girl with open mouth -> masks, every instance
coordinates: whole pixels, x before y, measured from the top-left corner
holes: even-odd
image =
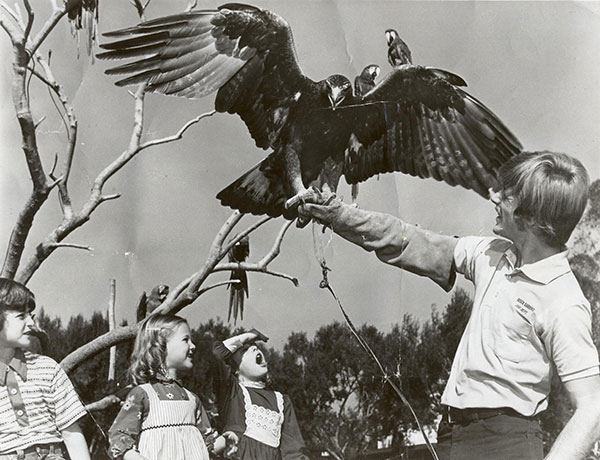
[[[260,341],[267,341],[268,337],[255,330],[213,344],[213,352],[218,359],[219,369],[215,387],[224,434],[234,433],[238,440],[237,459],[242,460],[308,460],[308,456],[303,453],[304,443],[290,398],[270,388],[268,384],[268,363],[264,353],[255,342]]]

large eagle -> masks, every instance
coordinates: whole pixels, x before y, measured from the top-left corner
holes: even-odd
[[[134,59],[129,63],[109,69],[105,73],[129,75],[115,83],[119,86],[144,83],[147,91],[197,99],[216,91],[215,110],[240,115],[258,147],[272,151],[269,156],[218,194],[221,203],[244,212],[292,218],[296,215],[295,207],[313,186],[322,190],[335,191],[342,174],[348,183],[354,184],[381,173],[397,171],[424,178],[429,177],[473,190],[485,197],[494,185],[496,171],[507,160],[521,151],[520,142],[486,106],[457,86],[464,81],[450,72],[413,65],[395,54],[390,60],[394,67],[377,85],[364,94],[354,96],[351,83],[345,76],[333,75],[317,83],[304,75],[299,67],[290,27],[284,19],[272,12],[243,4],[226,4],[214,10],[190,11],[145,22],[133,27],[105,34],[118,40],[100,45],[107,51],[98,55],[104,59]]]

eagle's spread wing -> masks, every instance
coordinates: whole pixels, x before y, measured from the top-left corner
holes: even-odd
[[[397,171],[424,178],[429,177],[455,185],[460,185],[487,197],[489,188],[495,186],[497,169],[507,160],[522,150],[521,144],[502,122],[484,104],[451,83],[459,83],[463,80],[452,74],[436,69],[408,65],[395,68],[384,80],[369,92],[353,107],[347,108],[347,115],[354,128],[346,151],[344,173],[348,183],[361,182],[376,174]]]
[[[107,51],[97,56],[103,59],[135,59],[132,62],[106,70],[106,74],[122,74],[131,75],[115,83],[120,86],[145,83],[147,91],[190,98],[199,98],[218,90],[215,105],[216,111],[240,114],[258,147],[265,148],[274,147],[288,114],[289,107],[307,86],[314,83],[303,75],[297,61],[291,30],[285,20],[272,12],[241,4],[226,4],[215,10],[192,11],[145,22],[134,27],[104,34],[108,37],[118,37],[120,40],[100,45]]]

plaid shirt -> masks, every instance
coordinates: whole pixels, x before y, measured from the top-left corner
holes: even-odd
[[[85,410],[67,375],[54,360],[48,357],[18,350],[9,365],[0,362],[0,454],[5,454],[37,444],[62,442],[61,431],[71,425],[86,414]]]

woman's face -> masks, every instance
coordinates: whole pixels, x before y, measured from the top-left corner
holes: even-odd
[[[268,367],[266,359],[263,353],[256,345],[252,345],[244,354],[239,366],[239,376],[251,381],[260,381],[264,379],[268,372]]]

